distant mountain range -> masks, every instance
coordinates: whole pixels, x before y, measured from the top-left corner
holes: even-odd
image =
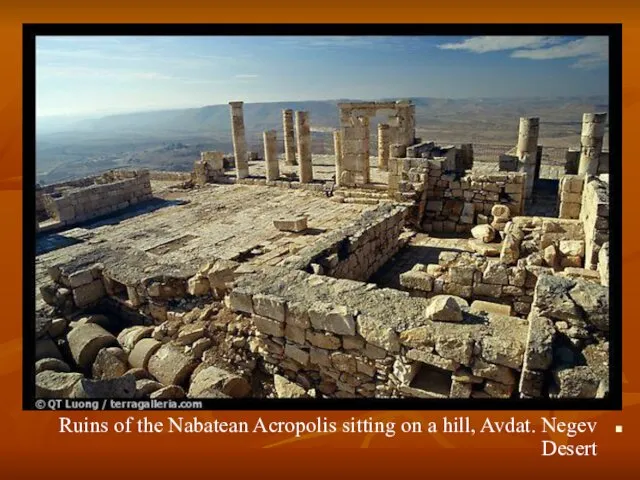
[[[78,119],[61,117],[57,120],[44,118],[37,120],[37,130],[39,134],[57,133],[79,131],[102,133],[118,131],[131,133],[166,132],[192,134],[211,131],[230,132],[230,120],[229,105],[223,104],[184,109],[163,110],[109,115],[91,119]],[[479,120],[484,116],[495,118],[496,114],[517,120],[518,115],[544,116],[546,112],[556,117],[563,111],[567,114],[564,121],[580,122],[582,118],[575,113],[586,111],[608,111],[608,100],[606,96],[587,97],[527,98],[444,99],[423,97],[410,99],[416,106],[416,121],[418,125],[451,120],[452,117],[467,117],[471,115]],[[259,103],[247,103],[244,107],[245,127],[251,131],[267,129],[281,125],[281,111],[286,108],[309,111],[313,126],[337,127],[339,123],[337,103],[345,101],[357,101],[349,99],[336,100]],[[379,99],[383,101],[397,99]]]
[[[62,117],[38,118],[36,125],[36,168],[39,182],[48,183],[80,177],[110,169],[123,167],[174,170],[190,170],[201,151],[210,150],[232,151],[230,111],[227,104],[193,108],[113,114],[94,118]],[[608,99],[604,96],[591,97],[470,99],[410,98],[416,106],[417,137],[448,143],[472,142],[479,144],[515,145],[520,116],[540,116],[542,145],[565,147],[578,145],[583,112],[608,112]],[[282,152],[282,109],[310,111],[314,153],[333,153],[331,130],[339,126],[338,102],[355,100],[337,99],[324,101],[302,101],[244,104],[244,117],[249,150],[262,151],[262,131],[274,129],[278,132],[278,140]],[[387,120],[383,115],[371,119],[372,143],[375,139],[376,124]]]

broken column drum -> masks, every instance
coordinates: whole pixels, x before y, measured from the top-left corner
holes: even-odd
[[[389,159],[390,147],[389,124],[378,124],[378,168],[381,170],[388,170],[388,163]]]
[[[520,117],[519,133],[517,147],[517,156],[520,163],[520,171],[524,171],[527,174],[525,188],[525,198],[530,199],[533,191],[533,187],[535,179],[536,162],[538,146],[539,128],[539,118],[535,117],[528,118],[526,117]]]
[[[334,144],[335,164],[336,171],[335,176],[336,185],[340,185],[340,179],[343,171],[342,144],[341,132],[339,130],[335,130],[333,133]]]
[[[581,148],[578,172],[581,175],[595,175],[598,171],[599,162],[602,150],[607,117],[607,113],[584,113],[583,118],[581,137]]]
[[[284,145],[285,159],[285,163],[288,165],[297,165],[296,156],[295,134],[294,125],[294,119],[293,110],[289,109],[282,110],[283,124]]]
[[[277,153],[277,139],[275,130],[271,130],[263,132],[264,148],[264,153],[266,172],[266,177],[267,181],[274,181],[278,179],[279,175],[279,167]]]
[[[301,183],[309,183],[313,180],[311,148],[311,134],[309,120],[309,113],[302,111],[296,111],[295,115],[296,123],[296,128],[297,144],[299,159],[299,175]]]
[[[230,102],[233,144],[237,178],[246,178],[249,174],[247,154],[247,146],[246,142],[244,121],[243,114],[243,102]]]

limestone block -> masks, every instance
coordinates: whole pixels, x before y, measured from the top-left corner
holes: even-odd
[[[550,367],[553,360],[553,342],[555,334],[555,329],[552,321],[545,317],[532,314],[529,317],[529,326],[526,346],[525,361],[525,365],[527,369],[538,370],[545,370]]]
[[[98,279],[73,289],[73,297],[75,305],[79,308],[83,308],[95,303],[103,297],[106,293],[102,280]]]
[[[453,380],[451,384],[451,387],[449,395],[450,398],[468,398],[471,396],[472,388],[472,384],[468,383],[464,383]]]
[[[37,398],[70,398],[77,383],[84,378],[82,374],[76,373],[61,372],[50,370],[46,370],[36,374],[35,385],[36,389],[35,394]]]
[[[278,219],[273,221],[274,227],[281,231],[292,232],[296,233],[304,231],[308,228],[308,217],[296,217],[294,218],[284,218]]]
[[[592,282],[581,280],[577,280],[575,286],[568,292],[570,297],[584,314],[584,320],[597,329],[603,331],[608,332],[610,319],[609,312],[609,291],[608,287]]]
[[[150,358],[162,345],[162,343],[152,338],[145,338],[137,342],[130,354],[128,360],[130,365],[134,368],[140,368],[147,369]]]
[[[425,272],[412,270],[400,274],[400,283],[403,287],[411,289],[419,290],[429,292],[433,290],[434,279],[433,276]]]
[[[284,322],[286,318],[286,302],[282,298],[272,295],[256,294],[253,298],[253,310],[255,314],[275,320],[279,322]]]
[[[218,392],[233,398],[244,398],[250,395],[251,391],[251,387],[249,383],[245,378],[214,366],[210,366],[195,372],[188,391],[188,398],[211,398],[212,394],[215,399]]]
[[[499,204],[495,204],[491,209],[491,215],[495,218],[493,219],[498,219],[503,222],[507,221],[511,218],[511,214],[509,208],[505,205]]]
[[[130,399],[135,397],[136,389],[136,380],[133,374],[127,374],[123,376],[115,378],[98,380],[92,380],[84,378],[79,381],[74,387],[72,394],[73,398],[92,399],[112,398],[123,399]]]
[[[476,357],[472,366],[472,374],[475,376],[493,380],[506,385],[515,385],[516,381],[516,377],[511,369],[507,367],[490,363]]]
[[[277,397],[280,398],[309,398],[304,388],[280,375],[274,375],[274,385]]]
[[[148,369],[152,376],[165,385],[185,385],[187,380],[197,365],[197,360],[192,355],[185,353],[183,347],[168,343],[161,346],[151,357],[148,362]]]
[[[354,373],[357,371],[356,358],[352,355],[341,352],[333,352],[331,355],[331,361],[333,366],[338,370],[343,372]]]
[[[420,362],[446,370],[455,371],[459,367],[458,363],[450,359],[446,359],[430,352],[419,349],[414,349],[407,351],[406,358]]]
[[[482,282],[486,284],[499,285],[509,285],[509,268],[505,264],[496,262],[489,262],[486,267],[482,274]]]
[[[392,353],[398,352],[400,348],[399,338],[396,332],[385,324],[385,322],[372,316],[364,314],[360,314],[357,319],[357,333],[370,343],[376,346]]]
[[[44,358],[37,361],[35,365],[35,373],[37,374],[44,371],[53,371],[58,372],[67,373],[71,371],[70,367],[63,361],[57,358]]]
[[[559,389],[557,396],[559,398],[595,398],[601,381],[591,368],[587,366],[578,366],[576,367],[553,371],[555,381]]]
[[[335,306],[316,303],[311,306],[309,313],[310,322],[314,329],[326,331],[340,335],[350,335],[352,336],[356,334],[356,329],[354,313],[344,306]]]
[[[479,313],[497,314],[498,315],[511,316],[512,312],[512,307],[509,305],[502,304],[491,302],[476,300],[471,304],[470,308],[470,312]]]
[[[251,294],[242,290],[238,288],[234,288],[229,294],[225,301],[230,309],[237,312],[253,313],[253,307],[252,298]]]
[[[269,318],[254,314],[252,317],[252,321],[255,326],[258,330],[266,335],[270,335],[276,337],[283,337],[285,333],[285,326],[283,322],[275,320]]]
[[[413,380],[420,369],[420,364],[416,362],[407,361],[403,361],[400,357],[396,357],[393,364],[392,369],[393,374],[398,380],[402,384],[408,386]]]
[[[197,274],[187,280],[187,294],[195,296],[203,296],[207,295],[210,291],[210,285],[208,277],[201,274]]]
[[[154,391],[149,395],[150,399],[165,400],[176,400],[185,398],[186,394],[182,388],[176,385],[169,385]]]
[[[149,379],[140,379],[136,381],[136,387],[135,398],[141,399],[148,398],[154,392],[164,387],[162,384],[156,381]]]
[[[72,329],[67,336],[67,339],[71,353],[77,365],[83,368],[89,368],[102,348],[117,346],[117,339],[110,333],[98,325],[89,323],[78,326]]]
[[[322,366],[330,366],[331,364],[330,351],[320,348],[312,347],[310,349],[310,362],[315,365]]]
[[[472,338],[463,335],[455,337],[453,337],[446,335],[441,335],[436,339],[435,346],[435,351],[441,356],[447,359],[453,360],[459,364],[470,365],[472,356],[473,356],[474,342]]]
[[[520,255],[520,247],[519,242],[513,234],[507,234],[504,239],[500,255],[500,261],[507,265],[512,265],[516,263]]]
[[[308,340],[313,346],[324,349],[331,350],[338,350],[341,346],[341,342],[340,338],[334,335],[327,332],[317,332],[312,330],[308,330],[306,334]]]
[[[141,339],[151,337],[153,331],[153,327],[137,326],[126,328],[119,333],[117,338],[118,342],[125,352],[130,352]]]
[[[514,385],[505,385],[498,382],[487,380],[484,386],[484,391],[489,395],[494,398],[509,398],[513,393]]]
[[[308,351],[289,343],[286,343],[284,351],[284,355],[292,359],[304,367],[308,364],[310,359],[310,355]]]
[[[126,373],[129,368],[127,361],[127,355],[124,350],[116,347],[111,347],[107,348],[104,348],[99,351],[92,366],[92,377],[95,379],[108,379],[120,377]]]
[[[68,280],[70,288],[76,288],[86,284],[90,283],[94,280],[94,276],[92,274],[91,270],[87,269],[88,270],[83,270],[75,272],[69,276]]]
[[[463,316],[461,306],[462,302],[467,303],[462,299],[458,299],[451,295],[437,295],[431,299],[425,311],[425,317],[430,320],[436,321],[453,322],[460,322],[463,320]]]
[[[477,225],[471,229],[471,235],[476,239],[480,240],[485,243],[491,243],[494,239],[496,235],[495,229],[489,225],[486,224],[482,225]]]
[[[559,242],[559,249],[563,256],[573,256],[584,257],[585,250],[585,246],[584,241],[578,240],[563,240]]]

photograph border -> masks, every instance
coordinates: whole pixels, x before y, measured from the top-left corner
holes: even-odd
[[[533,35],[562,36],[607,36],[609,41],[609,149],[611,158],[609,183],[610,195],[610,279],[609,396],[603,399],[420,399],[416,398],[300,399],[192,399],[203,402],[203,410],[478,410],[622,410],[622,24],[616,24],[398,24],[198,24],[23,24],[23,249],[23,381],[22,410],[35,410],[35,280],[36,236],[35,214],[36,156],[36,49],[36,36],[321,36],[333,35],[350,36],[490,36],[501,35],[518,36]]]

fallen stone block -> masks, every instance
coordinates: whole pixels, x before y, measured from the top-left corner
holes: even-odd
[[[393,329],[385,325],[385,323],[369,315],[361,314],[357,317],[357,333],[370,343],[391,353],[397,353],[400,349],[400,344],[398,335]]]
[[[148,398],[152,393],[164,387],[162,384],[156,381],[149,379],[141,379],[136,381],[135,386],[136,390],[135,394],[135,398],[140,399]]]
[[[558,388],[557,398],[595,398],[600,384],[600,380],[590,367],[586,366],[578,366],[576,367],[553,371],[554,378]]]
[[[302,232],[308,228],[307,223],[308,220],[307,217],[297,217],[293,218],[283,218],[275,220],[273,222],[275,228],[281,231],[294,232]]]
[[[133,326],[122,330],[117,337],[118,342],[126,353],[130,352],[141,339],[145,338],[150,338],[155,327]]]
[[[45,337],[35,341],[35,357],[36,361],[41,359],[48,358],[53,358],[62,359],[62,356],[58,347],[54,341],[50,338]]]
[[[468,243],[471,250],[482,255],[489,257],[499,257],[501,250],[501,243],[485,243],[481,240],[474,239],[470,239]]]
[[[148,370],[152,376],[165,385],[177,385],[182,386],[186,385],[187,380],[197,366],[198,360],[193,356],[184,352],[184,348],[170,343],[161,346],[151,357],[148,362]]]
[[[477,313],[497,314],[498,315],[511,316],[512,310],[512,306],[497,303],[477,300],[471,303],[470,312]]]
[[[169,385],[154,391],[150,395],[150,399],[165,400],[174,400],[181,399],[185,398],[186,394],[183,389],[179,386],[175,385]]]
[[[120,377],[126,373],[128,369],[127,354],[122,349],[115,347],[107,347],[109,348],[104,348],[99,351],[92,365],[92,377],[95,379],[108,379]]]
[[[101,349],[118,345],[117,339],[110,333],[98,325],[91,323],[88,323],[78,326],[72,329],[67,336],[67,340],[73,357],[77,365],[86,369],[90,368]]]
[[[162,343],[152,338],[143,338],[135,345],[128,358],[128,363],[134,368],[141,368],[146,370],[148,368],[148,364],[151,357],[162,345]]]
[[[251,392],[251,386],[245,378],[213,366],[209,366],[194,373],[188,393],[188,398],[212,398],[208,395],[217,391],[233,398],[243,398],[249,396]]]
[[[274,385],[277,397],[280,398],[308,398],[308,396],[305,389],[299,385],[295,383],[290,381],[284,377],[280,375],[274,375]]]
[[[400,284],[406,288],[429,292],[433,290],[434,278],[428,273],[421,271],[410,270],[410,271],[400,274]]]
[[[44,358],[37,361],[35,365],[35,373],[37,374],[44,371],[53,371],[58,372],[67,373],[71,371],[70,367],[63,361],[57,358]]]
[[[556,330],[551,320],[545,317],[532,314],[529,317],[529,326],[526,346],[525,361],[524,362],[526,369],[539,370],[545,370],[550,367],[553,360],[553,342]]]
[[[458,299],[451,295],[437,295],[431,299],[425,310],[425,317],[430,320],[434,321],[453,322],[460,322],[463,320],[463,316],[461,306],[461,301],[465,303],[467,302],[460,298]]]
[[[486,244],[487,243],[492,243],[496,235],[496,230],[491,226],[487,224],[482,224],[476,226],[471,229],[471,234],[474,238],[479,240]]]
[[[73,298],[75,305],[79,308],[84,308],[94,304],[107,294],[106,293],[102,280],[98,279],[91,282],[92,283],[85,284],[73,289]]]
[[[72,394],[73,398],[84,399],[100,399],[104,398],[125,399],[130,399],[135,398],[136,390],[136,381],[134,375],[128,374],[117,378],[101,380],[93,380],[84,378],[79,381],[75,386]]]
[[[36,391],[35,393],[37,398],[70,398],[77,383],[84,378],[82,374],[76,373],[61,372],[50,370],[46,370],[36,374]]]

